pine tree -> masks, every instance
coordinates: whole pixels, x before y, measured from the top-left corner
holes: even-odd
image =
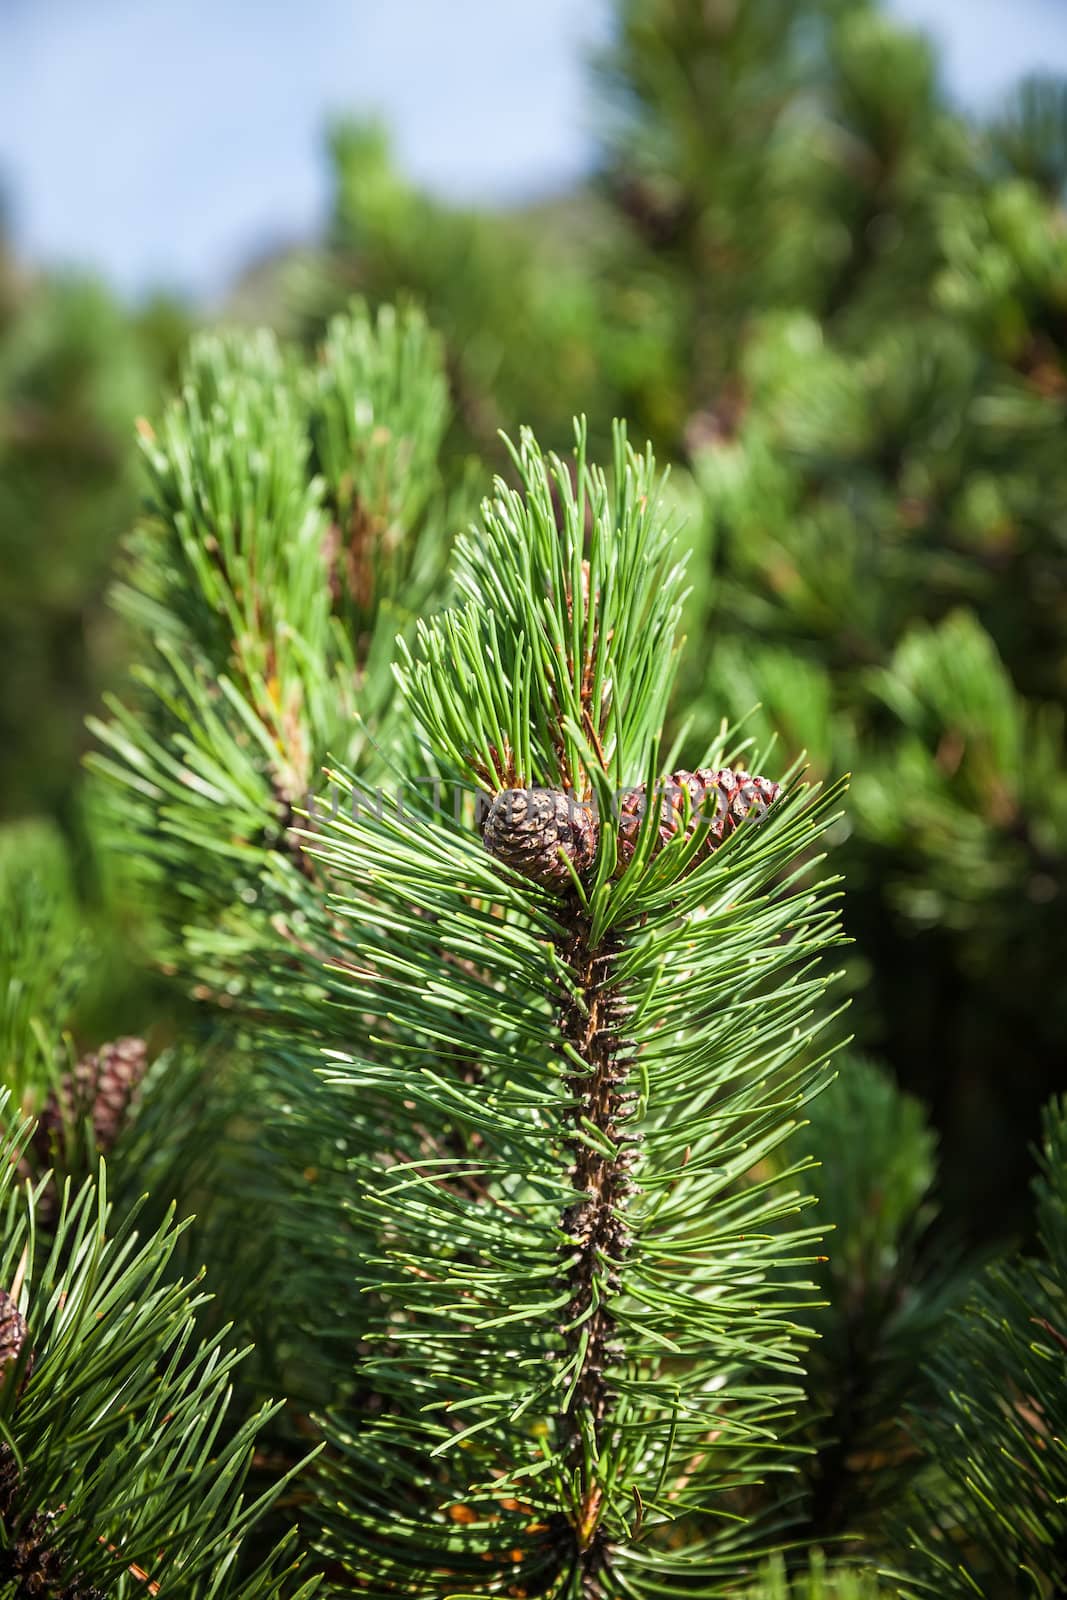
[[[824,1224],[823,1255],[817,1272],[821,1303],[808,1314],[816,1339],[807,1356],[807,1405],[802,1434],[812,1451],[801,1466],[805,1487],[793,1535],[828,1544],[843,1538],[861,1539],[869,1552],[896,1546],[888,1527],[927,1460],[907,1424],[907,1407],[929,1405],[933,1390],[922,1368],[943,1337],[949,1312],[961,1305],[970,1284],[974,1264],[938,1232],[936,1138],[918,1101],[901,1093],[883,1067],[848,1053],[839,1058],[837,1077],[811,1105],[802,1141],[817,1163],[801,1172],[801,1180],[816,1200],[815,1217]]]
[[[615,114],[605,176],[631,226],[632,251],[617,253],[618,267],[672,307],[678,329],[661,366],[676,395],[676,424],[664,447],[691,465],[710,523],[687,623],[713,643],[683,683],[686,704],[705,698],[738,718],[762,702],[752,733],[778,732],[790,754],[806,749],[816,771],[856,770],[855,804],[842,857],[846,930],[856,939],[854,1023],[866,1048],[886,1056],[904,1087],[928,1100],[942,1136],[946,1218],[967,1225],[981,1243],[1026,1222],[1027,1146],[1043,1103],[1060,1082],[1052,928],[1063,893],[1063,455],[1057,444],[1064,410],[1061,93],[1047,80],[1024,85],[985,135],[944,105],[929,47],[866,3],[710,7],[666,3],[620,7],[620,32],[608,66]],[[1024,1079],[1007,1085],[1001,1062],[1011,1053],[1025,1056]]]
[[[871,1574],[806,1565],[811,1544],[859,1538],[858,1554],[919,1584],[930,1530],[953,1525],[942,1442],[903,1414],[942,1390],[938,1368],[916,1380],[962,1291],[961,1263],[932,1236],[933,1140],[917,1108],[878,1071],[849,1058],[826,1096],[826,955],[837,939],[832,887],[818,878],[818,838],[835,823],[832,805],[722,732],[687,770],[664,738],[685,587],[662,487],[618,431],[610,476],[588,464],[583,430],[572,463],[543,455],[527,432],[456,554],[451,605],[402,631],[393,672],[372,642],[402,615],[377,608],[398,540],[418,539],[420,499],[370,518],[368,483],[406,485],[351,442],[330,456],[313,398],[345,377],[338,411],[411,459],[419,412],[404,431],[358,399],[398,369],[397,323],[359,313],[338,327],[313,385],[284,352],[253,337],[193,353],[200,383],[147,439],[159,483],[174,469],[183,498],[160,498],[122,596],[161,658],[139,706],[101,728],[122,836],[163,889],[161,951],[175,979],[197,991],[214,1020],[209,1048],[171,1052],[150,1071],[121,1147],[128,1172],[165,1198],[207,1204],[196,1240],[223,1277],[223,1301],[260,1346],[240,1406],[281,1377],[292,1403],[265,1420],[265,1457],[283,1477],[321,1439],[293,1513],[332,1586],[372,1594],[805,1593],[864,1591]],[[976,697],[972,723],[1011,760],[1012,700],[996,713],[973,622],[959,630],[937,675],[904,661],[871,685],[913,720],[931,682],[959,714],[964,689]],[[277,697],[254,668],[276,638],[308,672],[298,706],[313,708],[358,658],[373,727],[357,722],[347,761],[332,761],[312,719],[270,723]],[[277,788],[284,742],[256,731],[273,727],[328,764],[329,788],[298,806]],[[335,583],[345,530],[368,529],[370,590]],[[298,648],[312,591],[329,601],[335,654]],[[290,406],[294,417],[290,462],[246,442]],[[240,769],[253,773],[222,832],[209,826],[226,792],[207,781]],[[1043,1515],[1041,1479],[1018,1496],[1024,1527]],[[900,1532],[900,1504],[910,1494],[926,1520]],[[971,1360],[972,1326],[954,1332],[957,1366]],[[776,1542],[792,1551],[789,1568],[759,1566]],[[782,1152],[809,1101],[813,1126]],[[295,533],[312,526],[305,576]],[[307,439],[331,477],[310,475]],[[911,649],[943,649],[939,629]],[[234,525],[233,505],[265,508]]]
[[[132,801],[118,813],[117,846],[131,825],[142,846],[130,866],[162,914],[155,952],[182,973],[198,977],[201,995],[231,1009],[255,983],[245,959],[254,947],[284,947],[294,962],[303,954],[302,919],[315,913],[309,863],[286,830],[314,788],[327,754],[364,765],[380,759],[368,729],[383,725],[393,683],[388,665],[394,632],[428,600],[441,566],[444,522],[436,457],[448,413],[436,346],[419,316],[382,311],[373,324],[360,309],[332,323],[317,368],[302,371],[269,334],[199,337],[192,345],[180,392],[158,430],[142,422],[141,437],[151,482],[150,510],[138,530],[116,604],[149,653],[137,672],[141,691],[133,705],[111,698],[112,722],[91,725],[109,754],[95,756],[94,767],[122,784]],[[191,848],[199,852],[194,872],[185,871]]]
[[[756,1533],[715,1538],[706,1497],[729,1504],[780,1458],[774,1428],[799,1394],[801,1333],[788,1308],[801,1291],[810,1235],[772,1225],[796,1211],[796,1193],[739,1188],[740,1177],[780,1143],[822,1073],[812,1006],[826,978],[813,964],[834,935],[831,904],[809,881],[812,849],[829,811],[799,787],[737,777],[722,735],[670,800],[660,797],[658,749],[675,660],[681,585],[651,464],[617,441],[612,492],[580,448],[573,468],[544,460],[528,435],[514,457],[522,491],[500,484],[459,554],[456,609],[420,623],[397,668],[403,696],[393,720],[366,667],[373,739],[358,730],[329,797],[313,804],[303,833],[285,831],[299,794],[278,792],[278,750],[327,753],[326,738],[344,738],[346,701],[335,698],[333,734],[306,719],[318,701],[306,676],[289,722],[269,721],[285,690],[266,691],[259,658],[283,629],[273,662],[281,686],[288,660],[329,686],[397,615],[331,583],[346,529],[366,529],[372,573],[381,574],[393,525],[409,544],[419,507],[368,519],[368,486],[391,481],[329,423],[349,419],[398,441],[432,435],[434,411],[400,383],[380,405],[361,400],[377,370],[397,372],[393,323],[338,325],[312,387],[262,340],[198,347],[180,408],[146,438],[158,506],[121,600],[160,655],[137,716],[115,704],[103,774],[122,780],[118,816],[140,869],[165,882],[163,956],[235,1029],[225,1071],[279,1169],[269,1175],[246,1145],[214,1180],[204,1238],[225,1262],[227,1222],[252,1214],[279,1260],[258,1299],[238,1268],[243,1313],[297,1388],[298,1408],[327,1407],[328,1456],[304,1524],[331,1564],[390,1593],[429,1580],[437,1567],[593,1594],[629,1544],[637,1584],[696,1561],[711,1576],[750,1571]],[[499,858],[505,794],[564,798],[572,820],[525,855],[526,875]],[[166,1127],[167,1087],[151,1080],[136,1120],[179,1152],[197,1133]],[[392,745],[403,805],[383,807],[372,762]],[[324,491],[305,466],[309,436],[333,507],[333,526],[311,514]],[[346,1014],[360,1049],[337,1065]],[[303,622],[333,595],[337,624]],[[336,1059],[323,1084],[311,1070],[326,1044]],[[332,415],[319,397],[338,384],[346,399]],[[674,1290],[667,1262],[676,1250],[687,1264]],[[276,437],[270,458],[253,442],[268,425]],[[691,1548],[666,1530],[696,1525]],[[454,1407],[466,1390],[485,1410]],[[407,405],[406,434],[388,406]],[[683,1020],[704,993],[702,1021]],[[436,1393],[443,1419],[422,1415]]]
[[[236,1356],[218,1337],[198,1337],[197,1314],[204,1297],[195,1284],[167,1279],[177,1234],[172,1224],[138,1238],[135,1214],[114,1218],[103,1177],[63,1193],[52,1232],[43,1240],[34,1224],[39,1188],[16,1188],[16,1177],[31,1125],[12,1113],[6,1089],[0,1098],[5,1133],[0,1158],[0,1199],[3,1205],[0,1316],[0,1429],[0,1586],[17,1599],[44,1594],[79,1600],[114,1591],[257,1597],[275,1596],[290,1577],[293,1538],[255,1556],[246,1535],[285,1486],[283,1478],[262,1498],[248,1503],[244,1491],[254,1440],[274,1408],[265,1408],[234,1429],[226,1417]]]
[[[570,444],[570,416],[576,409],[587,413],[594,443],[610,450],[609,417],[632,407],[658,377],[671,328],[661,306],[632,281],[623,283],[604,274],[589,242],[608,260],[627,243],[613,211],[583,191],[575,200],[512,213],[452,209],[407,182],[394,164],[383,128],[349,121],[332,128],[329,151],[335,177],[333,211],[325,248],[304,254],[281,272],[283,311],[315,341],[331,315],[355,293],[377,306],[408,295],[425,308],[442,339],[454,414],[447,444],[452,452],[471,450],[502,469],[507,461],[499,436],[515,415],[524,418],[544,441],[566,454]]]
[[[150,496],[116,593],[137,666],[94,729],[106,872],[122,878],[167,991],[154,1024],[96,1025],[103,974],[54,836],[33,825],[0,837],[3,1068],[28,1126],[11,1143],[0,1299],[0,1408],[14,1455],[0,1457],[0,1533],[10,1594],[152,1587],[283,1589],[294,1524],[327,1588],[370,1595],[787,1596],[1059,1593],[1066,1542],[1058,1473],[1063,1113],[1051,1104],[1032,1253],[977,1275],[977,1252],[1028,1224],[1026,1141],[1059,1074],[1059,953],[1067,787],[1063,732],[1064,93],[1035,79],[982,131],[945,107],[930,51],[862,0],[708,6],[693,0],[623,1],[601,80],[607,137],[595,194],[510,219],[449,210],[402,181],[378,133],[338,131],[333,233],[295,287],[311,357],[255,333],[201,336],[163,419],[139,428]],[[101,1304],[111,1367],[56,1341],[105,1215]],[[839,1055],[823,996],[839,934],[821,849],[844,876],[844,986],[864,1056]],[[450,535],[469,515],[463,453],[472,442],[503,473],[446,571]],[[177,1430],[143,1420],[196,1409],[213,1441],[177,1471]],[[626,413],[674,465],[670,487],[606,425]],[[521,419],[560,451],[583,405],[594,419],[564,460],[496,434]],[[261,1485],[259,1548],[222,1554]],[[856,772],[844,816],[816,781]],[[425,300],[440,331],[388,302],[400,291]],[[219,1293],[207,1304],[189,1284],[203,1258]],[[256,1352],[231,1366],[228,1320]],[[105,1419],[86,1444],[79,1395]],[[109,1394],[165,1395],[125,1414]]]

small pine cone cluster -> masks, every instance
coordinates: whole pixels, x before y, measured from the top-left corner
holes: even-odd
[[[13,1600],[26,1600],[60,1594],[64,1586],[61,1560],[50,1541],[52,1517],[47,1513],[38,1513],[27,1520],[10,1541],[0,1560],[0,1573],[10,1583],[14,1583]]]
[[[43,1162],[50,1160],[54,1144],[62,1144],[68,1130],[90,1116],[97,1150],[106,1155],[112,1150],[125,1123],[131,1100],[147,1069],[147,1049],[144,1039],[124,1036],[82,1057],[51,1094],[41,1113],[34,1139],[35,1147]]]
[[[6,1382],[9,1372],[18,1362],[27,1338],[28,1330],[27,1322],[11,1296],[4,1290],[0,1289],[0,1387]],[[20,1395],[31,1375],[34,1362],[34,1355],[32,1347],[25,1359],[19,1381]]]
[[[694,772],[679,771],[657,786],[653,794],[659,801],[658,838],[653,847],[653,854],[682,830],[689,836],[703,820],[707,822],[706,849],[710,853],[752,813],[761,817],[779,795],[779,784],[738,769],[698,769]],[[628,791],[621,800],[619,811],[618,870],[623,871],[633,859],[641,826],[648,805],[647,786],[642,784]]]
[[[10,1444],[5,1440],[0,1441],[0,1523],[5,1535],[0,1553],[0,1584],[13,1600],[104,1600],[103,1592],[76,1572],[71,1573],[54,1543],[56,1516],[48,1511],[35,1511],[27,1516],[20,1502],[21,1479],[18,1460]],[[5,1291],[0,1290],[0,1381],[11,1361],[16,1360],[26,1336],[26,1323]],[[28,1378],[33,1359],[31,1354],[25,1366],[22,1383]]]
[[[596,860],[599,827],[594,812],[568,792],[548,789],[507,789],[495,794],[483,826],[483,841],[489,853],[536,883],[562,893],[573,883],[567,862],[581,878]],[[707,829],[703,848],[709,854],[750,815],[762,816],[779,795],[779,785],[771,780],[733,769],[698,769],[694,772],[679,771],[655,787],[654,797],[659,809],[653,854],[683,830],[687,838],[703,823]],[[621,874],[633,859],[648,803],[647,785],[641,784],[625,792],[619,805],[617,869]]]
[[[560,893],[573,883],[567,862],[580,877],[596,859],[597,828],[594,816],[572,793],[548,789],[507,789],[495,794],[483,827],[483,843],[490,854],[534,882]]]
[[[40,1512],[28,1519],[0,1553],[0,1582],[12,1585],[12,1600],[103,1600],[102,1592],[78,1575],[67,1580],[64,1562],[53,1544],[55,1516],[48,1512]]]

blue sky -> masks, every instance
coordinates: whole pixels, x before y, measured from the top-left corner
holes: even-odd
[[[609,0],[247,0],[0,0],[0,184],[19,251],[30,260],[88,264],[131,295],[158,285],[210,299],[250,257],[271,244],[312,234],[324,217],[329,193],[321,130],[332,111],[378,112],[388,121],[404,167],[442,195],[484,201],[515,199],[559,188],[587,167],[593,146],[585,57],[607,31]],[[1062,0],[892,0],[891,9],[938,38],[952,92],[972,104],[988,103],[1025,71],[1039,66],[1067,72],[1067,4]]]

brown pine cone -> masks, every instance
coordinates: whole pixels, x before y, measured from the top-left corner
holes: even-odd
[[[545,789],[507,789],[495,794],[483,828],[483,841],[490,854],[538,884],[561,893],[572,883],[567,860],[580,877],[595,860],[597,845],[597,826],[591,811],[568,792]]]
[[[6,1381],[8,1373],[18,1361],[28,1334],[27,1323],[11,1296],[4,1290],[0,1289],[0,1386]],[[32,1347],[23,1366],[19,1382],[19,1395],[24,1388],[32,1372],[34,1361],[34,1354]]]
[[[24,1524],[0,1556],[0,1579],[14,1584],[11,1600],[45,1600],[51,1596],[62,1597],[66,1593],[63,1581],[63,1563],[51,1541],[54,1518],[50,1513],[37,1513]]]
[[[653,847],[654,854],[683,828],[687,838],[703,819],[709,819],[705,848],[709,854],[753,811],[762,816],[779,795],[779,784],[762,777],[754,777],[742,770],[720,769],[698,769],[694,772],[679,771],[657,786],[655,793],[659,801],[658,838]],[[618,872],[623,871],[632,861],[647,803],[646,785],[642,784],[626,792],[619,805]]]
[[[124,1125],[131,1100],[147,1068],[147,1049],[144,1039],[130,1036],[117,1039],[82,1057],[51,1094],[41,1113],[33,1141],[42,1161],[48,1162],[55,1144],[62,1144],[68,1130],[78,1125],[87,1116],[91,1117],[96,1148],[105,1155],[111,1152]]]

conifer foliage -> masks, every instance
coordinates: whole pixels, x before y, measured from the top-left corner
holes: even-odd
[[[1037,1255],[998,1265],[984,1275],[931,1362],[935,1401],[916,1417],[918,1439],[937,1471],[912,1496],[909,1542],[917,1552],[914,1580],[902,1583],[901,1593],[910,1600],[926,1595],[1044,1596],[1062,1592],[1067,1580],[1064,1504],[1067,1499],[1067,1383],[1064,1364],[1067,1334],[1067,1105],[1056,1099],[1046,1110],[1040,1175],[1035,1183],[1039,1248]]]
[[[197,1044],[172,1052],[147,1085],[130,1149],[131,1171],[149,1174],[155,1202],[170,1198],[201,1214],[197,1246],[216,1269],[224,1311],[254,1337],[259,1381],[283,1384],[295,1406],[340,1399],[353,1377],[328,1334],[352,1327],[349,1288],[329,1279],[333,1218],[344,1208],[343,1163],[323,1117],[294,1112],[337,1019],[322,1016],[331,928],[321,870],[292,829],[332,757],[373,782],[410,740],[402,719],[392,716],[394,635],[436,602],[444,571],[445,535],[461,496],[443,483],[437,458],[448,413],[438,343],[418,313],[384,308],[373,318],[358,304],[332,322],[315,363],[303,363],[269,334],[205,336],[193,344],[179,391],[158,423],[140,425],[150,491],[115,598],[137,641],[139,667],[94,727],[106,834],[115,858],[128,864],[126,886],[150,912],[150,951],[200,1007]],[[291,1249],[309,1266],[321,1236],[324,1280],[313,1291],[291,1271]],[[307,1214],[321,1194],[330,1224],[309,1230]]]
[[[359,762],[367,757],[367,724],[381,726],[391,687],[389,660],[394,633],[423,602],[439,571],[446,497],[440,494],[435,460],[448,411],[437,348],[421,317],[385,309],[373,320],[359,307],[331,323],[318,365],[302,369],[267,331],[251,337],[206,335],[193,343],[180,390],[158,428],[140,426],[151,494],[116,602],[144,647],[136,696],[111,699],[112,721],[92,724],[103,746],[95,765],[126,791],[113,842],[138,837],[135,875],[161,920],[156,946],[180,972],[195,971],[206,993],[231,1006],[256,982],[241,955],[257,944],[277,944],[270,917],[308,915],[307,864],[285,830],[316,784],[326,755]],[[288,951],[295,960],[302,944],[293,928]]]
[[[949,99],[932,45],[876,0],[617,0],[590,98],[603,152],[595,179],[561,203],[512,215],[495,227],[424,200],[388,164],[380,140],[352,134],[334,140],[336,206],[318,277],[317,328],[352,281],[374,299],[415,291],[444,339],[456,406],[487,459],[500,419],[535,422],[541,442],[563,449],[571,410],[588,410],[595,439],[607,416],[622,413],[654,446],[691,502],[689,634],[702,642],[682,662],[680,705],[713,717],[744,718],[759,742],[776,733],[790,758],[803,750],[817,773],[857,773],[844,854],[844,925],[855,943],[852,1027],[909,1092],[926,1101],[941,1135],[944,1215],[967,1226],[980,1246],[1028,1225],[1030,1156],[1042,1105],[1063,1087],[1058,931],[1067,884],[1064,773],[1067,457],[1063,449],[1067,378],[1064,84],[1046,75],[1024,83],[990,119],[969,118]],[[950,661],[953,692],[938,690]]]
[[[197,1286],[167,1278],[177,1232],[172,1225],[138,1238],[132,1215],[113,1219],[102,1178],[65,1195],[51,1238],[34,1235],[34,1189],[16,1190],[16,1172],[30,1126],[11,1115],[6,1093],[0,1108],[9,1129],[2,1152],[3,1220],[0,1273],[6,1285],[0,1317],[0,1433],[0,1577],[16,1596],[53,1595],[79,1600],[138,1584],[183,1595],[274,1596],[283,1584],[294,1538],[242,1569],[239,1542],[266,1507],[242,1496],[254,1438],[271,1414],[268,1407],[231,1430],[225,1422],[236,1355],[217,1339],[197,1338],[197,1311],[204,1298]]]
[[[6,1082],[0,1090],[0,1591],[15,1600],[95,1600],[97,1596],[158,1593],[265,1600],[284,1591],[308,1596],[312,1586],[294,1577],[295,1531],[282,1532],[276,1545],[246,1537],[286,1487],[287,1471],[253,1493],[247,1484],[255,1447],[280,1405],[256,1403],[235,1417],[231,1398],[241,1357],[224,1330],[207,1331],[204,1315],[209,1297],[199,1272],[185,1278],[174,1268],[186,1222],[146,1223],[143,1204],[115,1206],[99,1147],[113,1148],[129,1107],[126,1090],[143,1065],[144,1041],[125,1039],[73,1062],[73,1041],[63,1029],[90,983],[91,958],[80,942],[61,844],[54,829],[21,826],[0,851],[0,880],[11,938],[0,942],[0,1025]],[[36,1127],[22,1107],[45,1111]]]
[[[35,1190],[17,1187],[17,1171],[31,1125],[13,1114],[6,1091],[0,1105],[6,1131],[0,1158],[0,1277],[6,1286],[0,1306],[0,1582],[19,1600],[42,1595],[81,1600],[112,1592],[170,1591],[178,1595],[230,1595],[256,1600],[277,1594],[291,1566],[293,1536],[243,1566],[240,1541],[285,1484],[280,1480],[260,1504],[243,1493],[255,1438],[275,1408],[266,1406],[234,1430],[226,1424],[233,1369],[239,1357],[218,1338],[201,1338],[196,1330],[202,1290],[167,1275],[178,1234],[173,1224],[139,1238],[133,1213],[114,1218],[102,1177],[64,1194],[54,1229],[42,1239],[35,1227]]]

